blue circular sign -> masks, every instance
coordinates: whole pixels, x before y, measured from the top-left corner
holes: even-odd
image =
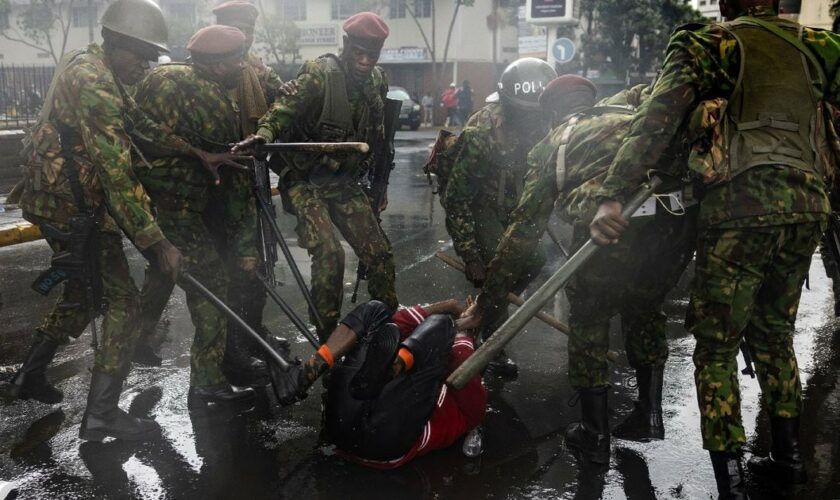
[[[558,63],[569,63],[573,58],[576,51],[575,44],[571,39],[563,37],[564,38],[557,38],[552,46],[552,54]]]

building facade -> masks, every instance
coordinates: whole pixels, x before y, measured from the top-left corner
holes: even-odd
[[[437,71],[444,76],[437,79],[445,86],[452,81],[470,80],[478,103],[495,90],[496,79],[506,64],[518,57],[516,0],[476,0],[472,6],[461,6],[454,24],[451,23],[456,2],[423,0],[381,0],[377,2],[353,0],[254,0],[266,19],[275,24],[292,21],[298,28],[296,64],[329,52],[338,53],[343,45],[341,25],[346,18],[372,4],[389,25],[392,32],[383,49],[379,63],[386,68],[393,85],[404,87],[418,97],[435,89],[433,60],[438,60]],[[61,45],[67,51],[83,47],[91,41],[101,41],[98,22],[108,3],[84,0],[63,0],[53,11],[68,28],[65,35],[57,26],[50,32],[53,50],[43,41],[36,45],[16,42],[0,35],[0,64],[53,65],[61,53]],[[169,24],[173,59],[185,56],[183,46],[196,29],[213,22],[211,11],[217,1],[187,0],[159,0]],[[26,38],[18,28],[20,20],[30,14],[35,0],[11,0],[7,9],[0,12],[0,31],[12,38]],[[254,49],[271,65],[278,62],[272,54],[259,26]],[[447,66],[440,65],[446,51]]]

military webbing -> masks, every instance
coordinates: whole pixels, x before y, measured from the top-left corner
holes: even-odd
[[[738,20],[759,26],[776,35],[796,48],[808,59],[813,67],[817,70],[820,80],[820,84],[825,92],[825,87],[828,81],[824,70],[822,66],[816,58],[812,51],[800,40],[803,27],[800,27],[799,32],[800,39],[795,37],[773,24],[760,19],[748,16],[744,16]]]
[[[556,164],[556,183],[558,192],[562,192],[565,184],[566,176],[566,152],[573,131],[580,119],[584,116],[592,117],[610,113],[629,114],[633,114],[636,109],[632,106],[604,105],[593,107],[585,111],[572,115],[568,120],[560,140],[560,144],[557,151]]]

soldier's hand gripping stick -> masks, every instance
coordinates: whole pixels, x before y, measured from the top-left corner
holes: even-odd
[[[182,271],[180,275],[182,279],[191,285],[220,311],[246,333],[265,351],[271,361],[275,363],[284,371],[288,371],[290,366],[289,362],[278,354],[271,346],[238,315],[232,310],[219,298],[215,295],[188,272]]]
[[[477,374],[481,372],[498,354],[510,340],[516,336],[530,319],[536,315],[544,304],[554,296],[569,280],[580,267],[585,263],[600,249],[593,240],[591,238],[527,300],[508,319],[478,350],[452,373],[447,380],[447,384],[456,389],[460,389]],[[629,202],[624,208],[622,215],[628,219],[656,190],[661,185],[662,181],[659,177],[653,177]]]
[[[541,311],[534,316],[566,336],[570,335],[570,327],[553,316]],[[451,267],[463,273],[465,269],[463,264],[456,259],[442,252],[436,252],[435,256],[442,261]],[[507,298],[510,303],[520,307],[525,303],[524,299],[513,293],[508,293]],[[614,361],[618,358],[618,354],[614,351],[609,351],[607,355],[608,360]]]

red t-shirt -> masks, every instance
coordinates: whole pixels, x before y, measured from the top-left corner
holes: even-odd
[[[435,409],[414,444],[402,457],[389,461],[378,461],[365,459],[336,449],[337,454],[351,461],[377,469],[393,469],[405,464],[418,456],[424,455],[434,450],[448,447],[467,432],[481,423],[486,412],[487,394],[480,375],[476,375],[460,390],[454,390],[442,383]],[[423,307],[417,306],[399,309],[392,317],[392,322],[398,326],[404,339],[408,337],[429,315]],[[458,334],[452,345],[447,376],[469,357],[474,351],[473,339],[469,336]]]

